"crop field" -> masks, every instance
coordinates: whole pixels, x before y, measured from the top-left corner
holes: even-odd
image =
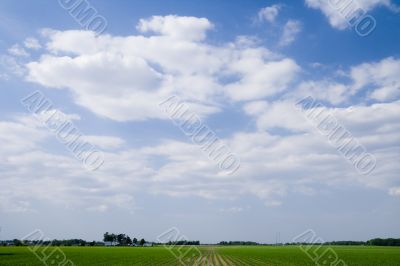
[[[54,247],[50,247],[46,250],[43,248],[36,250],[36,255],[26,247],[0,247],[0,265],[47,265],[88,265],[218,265],[222,266],[235,265],[285,265],[283,266],[296,265],[302,266],[311,265],[319,265],[297,246],[285,246],[277,247],[265,246],[253,247],[235,246],[231,247],[209,246],[202,246],[196,249],[187,247],[167,249],[163,247],[149,247],[143,248],[121,247],[60,247],[61,251]],[[357,266],[400,266],[400,248],[392,247],[374,247],[336,246],[332,248],[339,258],[346,263],[342,265]],[[321,254],[329,247],[323,247],[317,251]],[[45,254],[52,254],[41,262],[40,258],[45,258]],[[330,263],[324,264],[319,261],[320,265],[331,265]],[[69,264],[64,263],[68,261],[73,262]],[[179,259],[181,253],[184,256]]]

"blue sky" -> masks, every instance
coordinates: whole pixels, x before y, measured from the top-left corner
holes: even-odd
[[[38,227],[50,238],[67,238],[100,239],[104,232],[122,232],[152,240],[171,227],[176,227],[188,238],[208,242],[227,240],[248,240],[273,243],[279,231],[282,241],[289,241],[311,227],[325,240],[364,240],[376,237],[399,237],[400,180],[399,176],[400,142],[400,53],[400,2],[387,0],[349,1],[376,20],[376,28],[367,36],[360,36],[338,9],[321,0],[289,1],[92,1],[87,2],[108,22],[105,31],[98,35],[89,31],[57,1],[1,1],[0,6],[0,193],[0,239],[21,238]],[[88,171],[40,120],[40,116],[30,113],[21,103],[21,99],[38,90],[55,104],[52,110],[65,114],[90,144],[103,153],[104,164],[94,171]],[[175,94],[240,159],[240,169],[231,175],[222,175],[216,161],[208,158],[201,148],[180,130],[158,104]],[[376,167],[366,175],[360,174],[354,166],[307,117],[307,113],[295,108],[296,102],[309,96],[322,105],[321,110],[331,115],[376,161]]]

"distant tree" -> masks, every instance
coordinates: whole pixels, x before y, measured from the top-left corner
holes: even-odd
[[[114,241],[113,236],[113,234],[110,234],[107,232],[104,234],[103,241],[107,242],[111,242]]]
[[[256,242],[246,241],[228,241],[230,242],[224,241],[222,241],[218,244],[221,245],[258,245],[260,244]]]
[[[62,241],[54,239],[51,244],[53,245],[51,246],[60,246],[62,243]]]
[[[137,238],[133,238],[132,242],[133,244],[137,244],[138,242]]]
[[[400,239],[396,239],[390,238],[386,239],[376,238],[374,239],[370,239],[372,240],[367,241],[368,245],[377,246],[400,246]]]
[[[139,243],[140,246],[142,246],[146,243],[144,239],[142,238]]]
[[[200,241],[193,241],[179,240],[181,241],[176,241],[172,242],[170,241],[165,244],[167,245],[200,245]]]
[[[133,244],[132,243],[132,241],[130,237],[128,235],[126,238],[126,243],[129,245]]]
[[[124,244],[125,240],[125,235],[123,234],[118,234],[117,237],[117,241],[119,244],[120,245],[124,245],[125,243]]]
[[[21,241],[17,239],[13,239],[13,244],[16,246],[22,246],[23,245],[22,241]]]

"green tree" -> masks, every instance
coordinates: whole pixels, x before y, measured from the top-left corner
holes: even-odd
[[[123,234],[118,234],[117,237],[117,241],[119,244],[120,245],[124,245],[125,243],[125,235]]]
[[[22,241],[21,241],[17,239],[13,239],[13,244],[16,246],[22,246],[23,245]]]
[[[107,232],[106,232],[103,237],[103,241],[108,242],[108,241],[112,242],[113,240],[113,236]]]

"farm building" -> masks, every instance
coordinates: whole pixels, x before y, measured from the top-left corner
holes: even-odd
[[[117,242],[111,241],[105,241],[104,244],[106,246],[116,246],[119,244]]]

